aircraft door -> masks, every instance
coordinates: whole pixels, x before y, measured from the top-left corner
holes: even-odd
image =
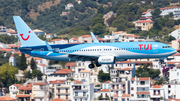
[[[41,48],[40,53],[42,55],[44,55],[44,48]]]
[[[158,45],[153,45],[153,52],[156,53],[158,52]]]

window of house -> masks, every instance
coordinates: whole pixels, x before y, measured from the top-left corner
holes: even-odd
[[[141,86],[142,85],[145,85],[145,81],[140,81]]]
[[[135,81],[131,81],[132,85],[134,82]]]
[[[134,97],[134,94],[131,94],[131,97]]]
[[[133,86],[132,88],[131,86],[131,90],[134,90]]]

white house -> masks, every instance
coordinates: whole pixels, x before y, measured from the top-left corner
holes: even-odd
[[[16,97],[18,90],[21,86],[20,84],[14,84],[10,86],[9,87],[9,91],[10,97],[15,98],[16,98]]]
[[[71,38],[70,40],[69,38],[69,43],[78,43],[78,38]]]
[[[45,33],[41,30],[37,29],[33,30],[34,33],[38,36],[39,36]]]
[[[89,35],[82,35],[84,36],[80,36],[78,39],[78,42],[83,43],[92,43],[92,37]]]
[[[71,3],[68,3],[67,6],[65,4],[65,10],[69,10],[73,7],[75,6]]]
[[[163,85],[154,85],[156,86],[152,86],[150,89],[150,96],[153,101],[157,101],[155,100],[161,101],[159,100],[164,101],[165,99],[165,93]]]
[[[68,40],[62,39],[54,39],[50,41],[54,44],[67,44],[68,42]]]
[[[9,59],[9,64],[13,66],[16,66],[16,61],[14,55],[11,55]]]
[[[45,34],[46,36],[46,38],[52,38],[54,36],[51,34]]]
[[[149,101],[150,97],[149,99],[150,95],[150,90],[149,92],[150,86],[150,77],[138,77],[140,78],[134,77],[136,78],[132,78],[130,82],[130,93],[131,97],[130,100],[133,101],[141,100],[145,101]]]
[[[9,31],[8,30],[7,35],[11,36],[11,35],[15,37],[15,38],[19,38],[18,37],[17,31]]]

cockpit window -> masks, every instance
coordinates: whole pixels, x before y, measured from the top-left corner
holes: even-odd
[[[162,48],[170,48],[170,46],[162,46]]]

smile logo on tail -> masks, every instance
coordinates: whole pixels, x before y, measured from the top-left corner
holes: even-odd
[[[27,41],[29,39],[30,35],[29,34],[27,38],[25,38],[24,39],[23,34],[20,34],[21,38],[25,41]],[[27,32],[30,33],[31,33],[31,31]]]

